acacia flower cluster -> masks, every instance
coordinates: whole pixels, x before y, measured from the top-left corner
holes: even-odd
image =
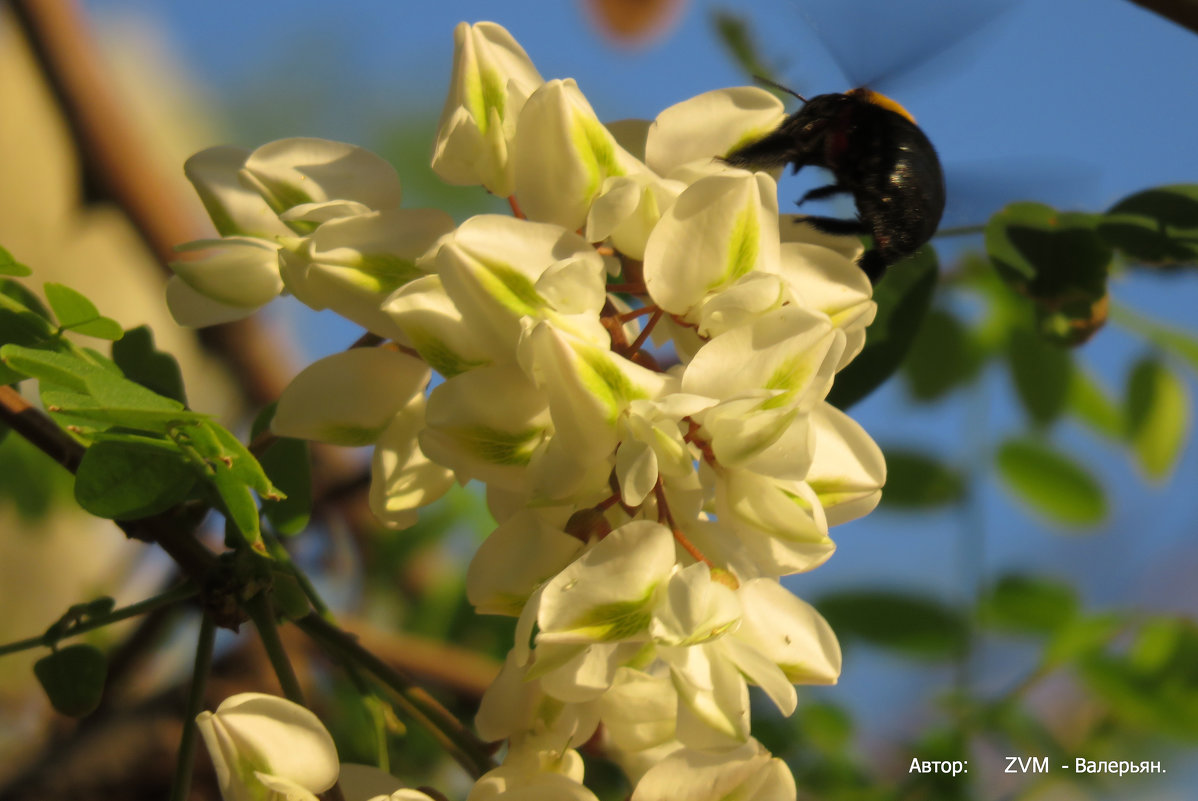
[[[627,771],[634,801],[795,798],[791,772],[751,736],[748,685],[757,685],[785,715],[796,709],[795,684],[835,682],[840,670],[840,647],[823,617],[781,585],[780,578],[820,566],[834,551],[828,527],[862,516],[876,505],[886,473],[880,450],[857,424],[824,400],[837,373],[860,351],[875,310],[868,281],[854,263],[861,246],[779,216],[775,175],[730,168],[718,157],[778,126],[785,112],[773,94],[749,87],[713,91],[671,106],[653,120],[602,124],[573,80],[544,80],[510,33],[492,22],[458,26],[452,80],[434,150],[433,167],[447,183],[479,185],[511,201],[514,215],[479,215],[457,225],[442,211],[401,208],[399,179],[383,160],[354,146],[294,138],[249,151],[218,147],[193,156],[186,167],[222,238],[192,244],[202,257],[177,263],[168,298],[179,320],[200,324],[247,314],[285,290],[313,308],[330,308],[392,344],[331,355],[301,372],[279,401],[272,427],[280,435],[374,448],[371,504],[380,521],[402,529],[455,482],[481,481],[496,525],[468,570],[468,596],[479,612],[519,617],[516,642],[477,716],[481,736],[509,742],[503,764],[478,780],[468,799],[591,799],[577,748],[590,741]]]

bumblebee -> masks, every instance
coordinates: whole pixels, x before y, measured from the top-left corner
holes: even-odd
[[[902,106],[881,94],[860,87],[843,94],[823,94],[807,100],[796,93],[771,83],[797,97],[805,104],[767,136],[731,151],[722,160],[730,165],[750,169],[771,169],[791,164],[794,174],[808,164],[831,170],[836,182],[807,192],[797,203],[849,193],[856,203],[857,219],[849,220],[810,216],[805,220],[824,233],[844,235],[870,234],[874,242],[857,263],[875,285],[889,266],[909,256],[933,237],[945,208],[945,186],[941,166],[933,145]]]

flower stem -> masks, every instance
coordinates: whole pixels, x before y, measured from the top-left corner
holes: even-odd
[[[389,665],[358,643],[355,637],[337,627],[317,614],[311,614],[294,622],[315,641],[334,654],[358,665],[371,674],[391,691],[399,708],[414,721],[424,727],[452,757],[476,778],[495,767],[485,744],[479,740],[450,712],[402,672]]]
[[[285,696],[297,704],[304,705],[303,694],[295,673],[279,636],[273,610],[265,592],[259,592],[244,603],[244,608],[253,621]]]
[[[195,719],[201,710],[207,678],[210,670],[215,640],[215,622],[205,613],[201,618],[201,624],[197,644],[192,680],[183,722],[183,730],[179,748],[177,764],[168,801],[185,801],[189,793],[194,763],[195,745],[197,730]]]
[[[664,313],[662,309],[658,308],[653,312],[651,317],[630,347],[630,352],[634,353],[642,347],[654,328],[660,320]]]
[[[330,617],[330,609],[305,572],[292,560],[290,552],[282,545],[276,537],[264,531],[263,538],[270,556],[286,568],[289,573],[293,576],[315,610],[324,617]]]
[[[0,656],[37,647],[48,647],[58,640],[79,634],[149,612],[157,608],[185,600],[198,594],[198,589],[192,582],[185,582],[161,594],[110,612],[105,615],[98,615],[76,623],[63,635],[49,640],[45,634],[5,644],[0,645]]]
[[[664,523],[671,531],[675,541],[697,561],[706,564],[710,569],[714,564],[690,541],[677,525],[669,508],[663,485],[660,478],[654,488],[654,492],[658,505],[660,521]]]

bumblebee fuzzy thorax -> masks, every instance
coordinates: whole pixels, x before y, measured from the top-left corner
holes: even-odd
[[[917,124],[912,114],[903,106],[896,101],[878,92],[863,87],[848,91],[847,95],[894,112],[904,117],[913,124]]]

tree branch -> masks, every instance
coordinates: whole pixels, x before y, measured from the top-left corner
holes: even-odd
[[[217,565],[217,556],[195,538],[191,529],[181,530],[180,525],[183,510],[175,509],[156,516],[130,521],[113,521],[128,537],[157,544],[176,562],[183,573],[202,588],[208,587],[212,569]],[[0,385],[0,420],[74,475],[86,449],[40,410],[33,406],[11,387]],[[220,625],[234,629],[244,618],[241,613],[218,602],[211,610]]]

